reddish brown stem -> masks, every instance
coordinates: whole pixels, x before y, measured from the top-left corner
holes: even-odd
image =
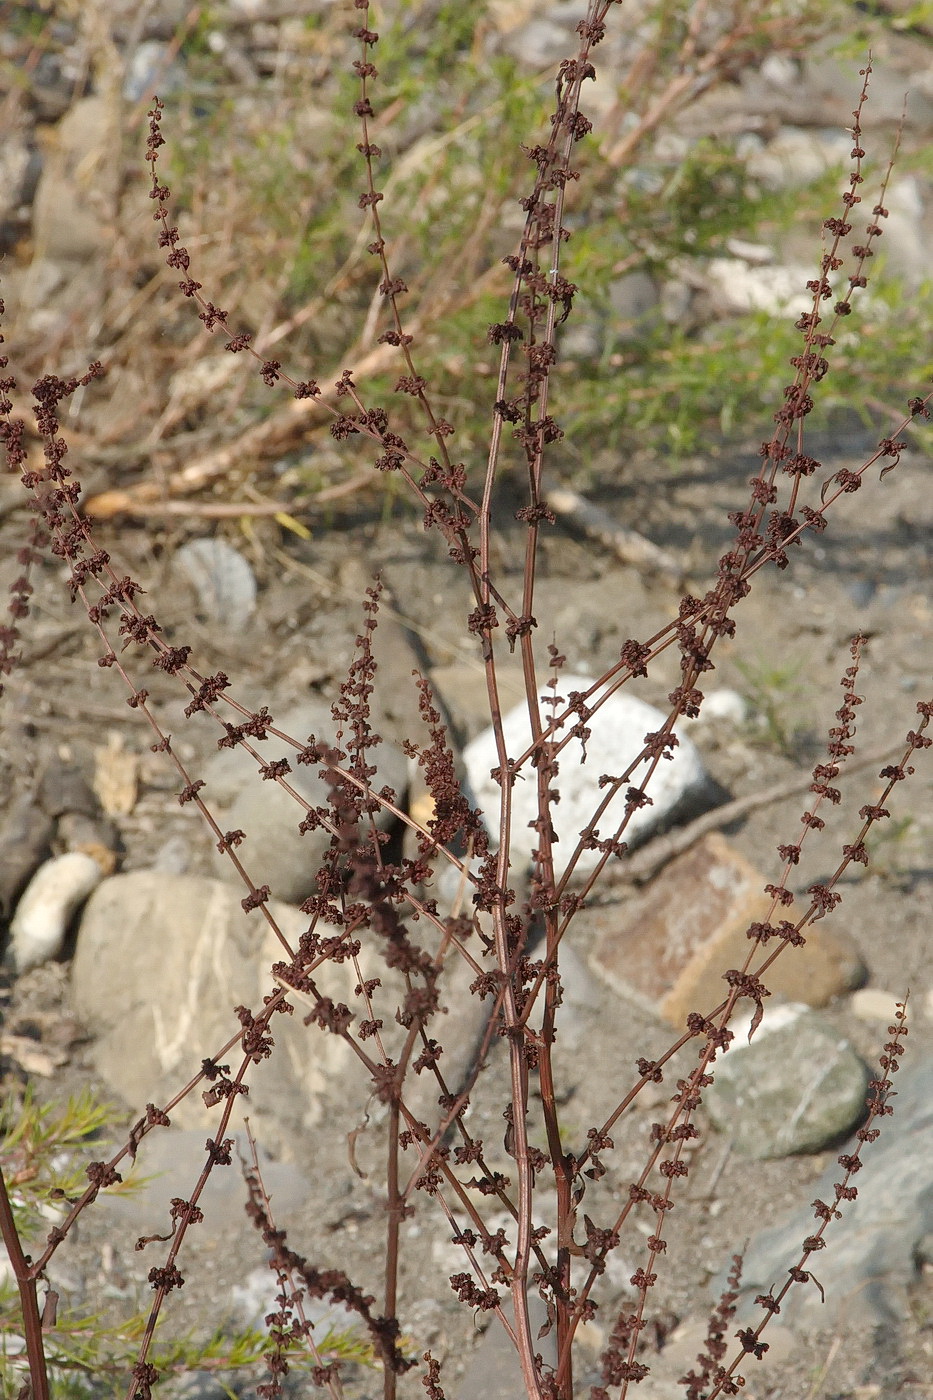
[[[22,1309],[26,1348],[31,1386],[31,1400],[51,1400],[37,1291],[37,1274],[23,1251],[7,1190],[3,1172],[0,1167],[0,1230],[16,1280]]]

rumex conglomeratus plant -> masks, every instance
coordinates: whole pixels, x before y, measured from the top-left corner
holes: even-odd
[[[555,1047],[562,1014],[561,954],[609,864],[626,858],[631,817],[651,801],[652,777],[678,747],[677,720],[698,716],[718,641],[734,635],[736,611],[763,569],[787,569],[794,549],[825,529],[840,502],[897,465],[905,441],[895,432],[859,468],[828,471],[804,447],[805,422],[829,365],[836,330],[864,286],[882,227],[888,170],[862,240],[850,247],[864,180],[861,122],[870,64],[854,115],[852,165],[838,215],[827,219],[811,308],[796,321],[802,342],[746,505],[729,516],[735,534],[706,593],[682,597],[676,617],[648,638],[626,640],[616,663],[584,689],[563,693],[560,648],[537,642],[547,629],[537,610],[541,534],[555,524],[541,474],[561,431],[554,409],[558,335],[578,291],[561,270],[575,148],[592,130],[581,106],[612,6],[593,0],[579,26],[579,52],[559,65],[550,130],[526,152],[534,170],[517,247],[504,258],[513,282],[502,316],[488,331],[499,356],[485,462],[458,460],[455,427],[436,409],[404,311],[405,283],[395,272],[378,173],[376,35],[366,0],[355,0],[361,193],[382,306],[380,342],[398,353],[397,394],[419,406],[430,451],[400,433],[348,368],[330,385],[290,375],[279,360],[264,358],[206,295],[171,213],[169,188],[159,177],[163,106],[154,100],[146,149],[159,245],[206,329],[233,354],[252,356],[267,387],[319,402],[337,440],[358,439],[377,471],[397,476],[468,582],[473,601],[463,629],[481,659],[497,756],[498,806],[479,813],[461,781],[438,702],[424,676],[414,676],[422,725],[404,744],[432,799],[427,818],[406,810],[402,793],[375,787],[373,701],[381,680],[372,649],[382,594],[378,580],[367,591],[354,659],[333,705],[334,733],[294,738],[278,728],[273,712],[240,703],[225,672],[201,673],[189,646],[166,638],[155,615],[140,608],[141,587],[116,567],[83,515],[60,424],[61,404],[104,371],[99,363],[72,379],[46,375],[32,387],[45,464],[33,468],[3,380],[7,460],[31,495],[37,522],[16,582],[2,660],[9,670],[30,594],[29,571],[46,547],[69,567],[71,592],[100,640],[99,666],[117,671],[157,750],[179,775],[178,801],[196,806],[244,887],[243,907],[268,925],[281,946],[261,1006],[231,1008],[230,1034],[167,1102],[147,1104],[118,1152],[87,1167],[88,1184],[32,1260],[21,1250],[5,1187],[0,1193],[3,1231],[21,1294],[32,1393],[40,1400],[50,1393],[36,1285],[73,1226],[187,1096],[199,1092],[213,1115],[202,1171],[185,1196],[173,1199],[162,1261],[151,1268],[152,1307],[126,1393],[147,1397],[159,1377],[150,1355],[157,1321],[182,1286],[186,1236],[205,1222],[200,1200],[211,1173],[233,1163],[232,1128],[257,1066],[275,1079],[277,1018],[307,1012],[308,1034],[338,1039],[355,1068],[361,1098],[380,1105],[384,1167],[382,1281],[362,1285],[293,1251],[273,1216],[256,1157],[247,1172],[249,1211],[268,1248],[277,1291],[263,1395],[276,1396],[300,1357],[309,1363],[312,1382],[336,1398],[345,1392],[339,1364],[320,1354],[307,1301],[338,1302],[359,1316],[381,1365],[386,1400],[415,1373],[432,1400],[445,1396],[443,1364],[407,1335],[400,1266],[404,1223],[417,1209],[462,1249],[463,1263],[448,1285],[467,1310],[491,1315],[513,1343],[522,1392],[532,1400],[572,1400],[579,1327],[600,1315],[607,1339],[593,1396],[623,1395],[650,1371],[642,1342],[654,1287],[681,1210],[697,1111],[738,1007],[752,1006],[752,1033],[762,1017],[769,968],[840,902],[840,876],[868,859],[866,839],[929,737],[933,698],[922,701],[898,761],[884,767],[881,799],[865,806],[829,877],[801,891],[791,887],[804,843],[817,839],[854,744],[862,638],[855,639],[825,757],[815,766],[802,837],[780,844],[781,873],[767,888],[772,912],[749,928],[745,963],[724,972],[727,991],[717,1006],[697,1008],[666,1055],[639,1058],[631,1086],[606,1085],[605,1112],[580,1141],[566,1141]],[[302,831],[323,828],[331,838],[297,943],[276,922],[270,887],[250,864],[248,832],[224,831],[137,676],[145,659],[187,693],[187,713],[216,721],[220,748],[241,748],[255,759],[258,776],[291,794]],[[553,815],[578,742],[608,699],[673,647],[681,666],[665,721],[621,771],[599,775],[599,800],[570,850],[558,849]],[[853,1201],[861,1148],[839,1158],[844,1175],[784,1281],[759,1298],[760,1325],[741,1329],[731,1357],[722,1341],[731,1303],[724,1299],[699,1368],[683,1382],[693,1400],[738,1392],[739,1366],[767,1351],[763,1334],[790,1287],[810,1281],[809,1263],[843,1202]],[[600,1190],[607,1159],[632,1120],[627,1111],[646,1086],[664,1083],[675,1055],[695,1044],[695,1066],[672,1083],[670,1107],[651,1128],[643,1168],[622,1200]],[[506,465],[520,473],[526,498],[515,514],[525,530],[520,583],[495,565],[492,541]],[[504,1156],[476,1133],[469,1110],[499,1042],[508,1064]],[[598,1292],[608,1262],[637,1214],[652,1223],[625,1307],[608,1318]],[[480,1042],[469,1062],[449,1072],[438,1034],[443,1005],[454,1019],[476,998],[484,1004]],[[530,737],[522,752],[510,751],[503,729],[501,670],[503,651],[520,656]],[[875,1138],[907,1029],[902,1006],[875,1080],[860,1144]],[[536,848],[527,874],[510,859],[515,784],[536,791]],[[315,807],[289,780],[298,764],[321,770],[330,800]],[[390,858],[376,815],[381,810],[409,829],[408,854]],[[460,892],[454,905],[441,897],[440,870],[454,871]],[[903,420],[927,417],[930,394],[915,395]],[[852,268],[845,292],[837,279],[847,246]],[[269,761],[256,745],[272,738],[282,755]]]

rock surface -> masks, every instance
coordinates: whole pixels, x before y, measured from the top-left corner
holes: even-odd
[[[173,1197],[188,1197],[206,1162],[205,1130],[172,1127],[155,1129],[141,1140],[134,1169],[122,1168],[123,1179],[134,1188],[128,1192],[102,1192],[97,1207],[109,1221],[108,1233],[150,1235],[165,1231]],[[242,1215],[247,1193],[238,1159],[252,1161],[246,1133],[242,1129],[230,1135],[236,1140],[231,1167],[214,1166],[199,1201],[206,1215],[229,1220],[236,1214]],[[296,1215],[311,1195],[311,1185],[297,1165],[273,1160],[263,1146],[256,1144],[264,1186],[284,1219]],[[243,1319],[253,1324],[255,1318]]]
[[[642,892],[614,903],[597,904],[583,912],[579,926],[588,930],[590,966],[619,994],[649,1007],[671,1024],[680,1028],[691,1011],[709,1012],[724,999],[723,972],[741,966],[748,954],[748,925],[767,918],[773,902],[763,889],[767,881],[721,834],[711,834],[671,862]],[[858,985],[866,972],[853,943],[840,931],[810,926],[804,947],[785,950],[763,978],[772,995],[818,1007]]]
[[[303,835],[297,830],[306,810],[277,783],[260,779],[256,761],[242,747],[218,752],[204,767],[205,797],[224,830],[242,829],[248,838],[237,851],[257,883],[269,883],[275,896],[289,902],[299,903],[315,890],[315,876],[332,839],[327,831],[320,828]],[[330,740],[335,727],[329,704],[322,699],[312,697],[280,714],[273,709],[276,727],[303,742],[312,732],[317,739]],[[327,805],[329,789],[316,767],[294,763],[294,751],[274,739],[268,739],[254,744],[267,762],[285,756],[293,765],[285,780],[312,806]],[[391,742],[384,742],[371,752],[378,772],[372,783],[377,789],[387,785],[401,795],[407,784],[407,759]],[[215,851],[214,868],[219,878],[232,879],[236,877],[228,858]],[[376,817],[378,825],[386,826],[385,814]]]
[[[511,1400],[522,1393],[523,1385],[514,1346],[502,1328],[494,1321],[487,1329],[471,1357],[465,1373],[451,1388],[452,1400]],[[546,1306],[537,1298],[529,1298],[529,1310],[533,1337],[547,1323]],[[547,1365],[553,1367],[556,1363],[557,1357],[555,1333],[552,1329],[538,1347]],[[512,1319],[514,1310],[508,1305],[506,1314]]]
[[[880,1139],[862,1148],[863,1165],[853,1183],[858,1188],[858,1200],[844,1205],[841,1220],[831,1222],[827,1230],[828,1247],[812,1265],[825,1293],[825,1303],[817,1289],[810,1284],[793,1288],[782,1306],[782,1319],[799,1330],[826,1327],[844,1319],[847,1325],[882,1326],[908,1317],[907,1290],[916,1282],[920,1266],[931,1259],[930,1241],[933,1236],[933,1196],[930,1164],[933,1159],[933,1061],[927,1059],[897,1075],[893,1117],[882,1120]],[[803,1208],[753,1237],[744,1257],[742,1296],[747,1307],[757,1294],[784,1283],[787,1269],[799,1261],[802,1241],[815,1229],[813,1209]],[[834,1183],[842,1179],[842,1170],[834,1160],[811,1189],[813,1198],[832,1202]],[[853,1139],[841,1151],[853,1152],[857,1144]]]
[[[62,950],[70,922],[77,909],[102,880],[104,873],[100,862],[84,851],[71,851],[46,861],[36,872],[21,898],[10,926],[10,944],[8,956],[17,972],[22,972],[57,956]]]
[[[822,1018],[803,1007],[791,1005],[770,1009],[749,1044],[736,1024],[736,1040],[716,1064],[714,1080],[703,1099],[715,1123],[742,1155],[762,1159],[819,1151],[840,1138],[864,1118],[869,1071],[847,1040]]]
[[[76,101],[48,139],[45,157],[33,204],[33,235],[37,258],[63,262],[80,262],[93,257],[112,235],[110,222],[114,213],[119,174],[111,153],[120,146],[119,110],[108,95],[96,94]]]
[[[257,585],[253,570],[244,556],[223,539],[209,536],[188,541],[176,552],[175,559],[194,589],[200,611],[211,622],[232,630],[241,629],[247,625],[256,607]]]
[[[197,877],[138,872],[113,877],[99,886],[81,918],[73,967],[74,1003],[79,1016],[94,1036],[94,1063],[103,1080],[134,1108],[167,1100],[189,1078],[199,1072],[203,1058],[213,1058],[239,1029],[235,1008],[242,1004],[256,1012],[271,989],[270,966],[287,955],[258,912],[244,914],[237,891],[224,883]],[[276,1015],[271,1030],[278,1044],[274,1073],[265,1084],[262,1064],[251,1072],[247,1111],[266,1141],[277,1148],[321,1120],[326,1092],[347,1070],[352,1054],[340,1038],[303,1025],[300,1004],[294,1016]],[[335,999],[352,1005],[356,976],[351,966],[329,964],[319,969],[320,988]],[[218,1110],[206,1110],[198,1090],[172,1110],[172,1120],[182,1127],[210,1127]],[[294,948],[309,921],[299,910],[270,901],[269,910]],[[239,1062],[236,1046],[221,1057],[235,1069]]]
[[[639,757],[647,733],[660,730],[666,718],[658,709],[634,697],[616,693],[586,722],[590,732],[585,751],[579,738],[572,738],[559,756],[559,773],[554,785],[561,795],[551,814],[559,843],[555,854],[558,871],[565,867],[583,831],[607,794],[599,779],[607,774],[618,778]],[[633,813],[624,838],[631,845],[645,840],[662,825],[709,804],[711,784],[698,750],[690,740],[681,736],[669,762],[662,759],[649,784],[652,804]],[[489,727],[468,745],[463,755],[469,782],[491,830],[495,828],[501,790],[489,774],[498,764],[494,734]],[[538,805],[534,771],[530,766],[513,787],[511,857],[519,867],[528,863],[538,838],[530,826],[537,816]],[[613,837],[624,816],[627,787],[640,784],[647,772],[646,764],[638,764],[631,777],[613,797],[596,826],[603,839]],[[509,758],[517,759],[531,741],[526,705],[520,703],[503,718],[503,731]],[[577,674],[561,674],[558,689],[560,697],[589,690],[593,678]],[[581,875],[592,870],[601,858],[597,851],[583,851],[575,867]],[[550,692],[542,690],[539,698],[546,716]]]

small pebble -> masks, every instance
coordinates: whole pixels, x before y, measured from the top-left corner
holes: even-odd
[[[45,862],[32,878],[19,903],[10,926],[11,941],[8,956],[18,974],[56,957],[61,952],[72,917],[105,876],[100,862],[86,852],[72,851]]]
[[[896,1003],[903,997],[879,988],[862,988],[853,993],[850,1000],[850,1005],[853,1012],[859,1019],[871,1022],[887,1022],[892,1021],[896,1011]]]

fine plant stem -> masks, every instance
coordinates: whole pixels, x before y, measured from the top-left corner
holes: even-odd
[[[50,1391],[37,1292],[38,1272],[24,1254],[16,1226],[3,1172],[0,1167],[0,1232],[16,1279],[22,1311],[24,1332],[33,1400],[50,1400]]]
[[[387,1174],[387,1226],[384,1305],[384,1313],[388,1318],[397,1316],[398,1300],[399,1233],[403,1211],[403,1203],[399,1190],[398,1136],[399,1132],[399,1104],[393,1099],[389,1107]],[[397,1388],[397,1377],[392,1367],[386,1366],[383,1370],[383,1390],[384,1400],[394,1400]]]

